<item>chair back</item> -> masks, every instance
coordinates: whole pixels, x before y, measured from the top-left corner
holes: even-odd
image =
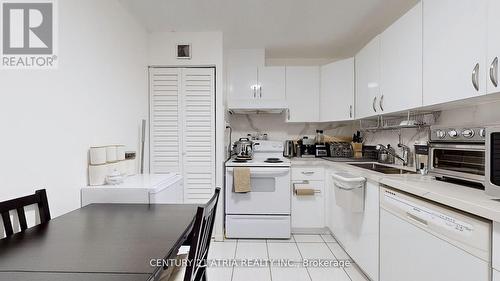
[[[220,190],[220,188],[216,188],[215,193],[213,196],[204,207],[198,207],[194,225],[193,232],[186,270],[184,277],[184,281],[195,281],[206,280],[206,275],[207,258],[210,245],[213,228],[215,220],[216,211]]]
[[[3,222],[6,238],[14,234],[13,227],[10,217],[10,210],[16,210],[19,220],[19,224],[22,232],[28,228],[25,214],[24,207],[34,204],[38,205],[40,220],[41,224],[47,222],[51,219],[47,197],[45,189],[37,190],[34,194],[6,201],[0,202],[0,212]]]

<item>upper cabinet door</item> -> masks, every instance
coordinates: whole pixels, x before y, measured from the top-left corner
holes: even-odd
[[[289,110],[287,118],[288,122],[319,122],[319,112],[320,72],[318,66],[307,66],[305,67],[286,67],[286,98]]]
[[[486,93],[486,75],[489,65],[486,64],[487,34],[487,0],[424,0],[423,6],[423,105],[431,105],[478,96]]]
[[[381,45],[381,91],[377,106],[382,113],[388,113],[406,110],[416,108],[422,106],[422,4],[420,1],[418,4],[395,22],[380,35]]]
[[[327,122],[347,120],[352,120],[354,116],[354,58],[344,59],[321,67],[321,80],[320,103],[320,122]]]
[[[258,98],[265,100],[286,100],[285,87],[285,67],[258,67],[258,81],[259,87],[257,91]]]
[[[378,107],[380,88],[380,38],[378,35],[360,51],[355,57],[356,81],[356,118],[363,118],[373,116],[381,113]]]
[[[237,100],[251,100],[257,97],[258,93],[257,84],[258,84],[257,77],[257,67],[253,66],[231,66],[228,70],[228,101]]]
[[[487,93],[495,93],[500,92],[499,78],[498,73],[499,68],[500,50],[500,0],[489,0],[488,7],[488,42],[487,77]]]

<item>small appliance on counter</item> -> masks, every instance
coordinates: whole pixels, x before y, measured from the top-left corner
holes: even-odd
[[[495,126],[487,127],[485,135],[486,135],[486,157],[485,170],[486,168],[485,185],[486,193],[492,196],[500,196],[500,126]]]
[[[429,148],[429,173],[435,176],[439,179],[461,183],[473,187],[484,189],[485,179],[485,160],[486,156],[491,154],[491,150],[487,152],[485,143],[486,135],[484,127],[465,127],[461,126],[455,127],[431,126]]]
[[[252,159],[253,155],[253,148],[254,142],[248,138],[241,138],[233,144],[233,151],[236,156],[237,159],[245,160],[249,160]]]
[[[295,156],[296,155],[295,151],[296,147],[295,142],[292,140],[286,140],[284,144],[283,156],[289,158],[291,158]]]
[[[415,150],[415,166],[417,170],[420,174],[424,175],[428,173],[428,159],[429,147],[427,142],[416,142],[414,146]]]
[[[304,136],[300,141],[299,139],[300,151],[300,157],[305,158],[312,158],[316,157],[316,144],[314,139],[310,139],[306,136]]]
[[[353,148],[351,143],[345,142],[336,142],[334,143],[330,143],[329,147],[330,153],[330,157],[343,158],[352,158],[353,156]]]
[[[327,157],[328,155],[328,145],[326,144],[316,144],[315,147],[315,157]]]

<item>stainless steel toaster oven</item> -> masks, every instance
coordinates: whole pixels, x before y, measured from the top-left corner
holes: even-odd
[[[444,127],[432,126],[429,146],[429,172],[435,176],[446,179],[455,179],[478,183],[484,186],[485,176],[485,159],[486,155],[485,136],[485,129],[481,127]]]

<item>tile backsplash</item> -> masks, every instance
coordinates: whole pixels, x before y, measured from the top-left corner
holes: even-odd
[[[229,115],[227,119],[233,130],[232,141],[234,141],[241,137],[245,137],[249,133],[267,133],[270,140],[276,140],[297,139],[305,135],[314,136],[317,129],[323,129],[326,135],[343,136],[351,136],[359,127],[359,122],[333,123],[287,123],[285,114]],[[431,120],[426,120],[433,124],[439,125],[460,126],[475,125],[479,126],[500,123],[500,101],[496,101],[477,105],[443,110]],[[383,145],[391,144],[399,154],[400,152],[397,147],[399,140],[398,131],[388,131],[368,132],[364,134],[364,143],[368,145],[385,144]],[[429,127],[417,129],[405,129],[401,130],[401,142],[413,149],[414,142],[424,142],[428,141],[429,133]]]
[[[317,129],[322,129],[326,135],[350,136],[353,132],[353,127],[351,122],[344,124],[322,123],[286,123],[286,114],[235,114],[233,115],[229,115],[227,119],[233,130],[233,141],[241,137],[246,137],[248,133],[267,133],[270,140],[277,140],[298,139],[305,135],[315,136]]]

